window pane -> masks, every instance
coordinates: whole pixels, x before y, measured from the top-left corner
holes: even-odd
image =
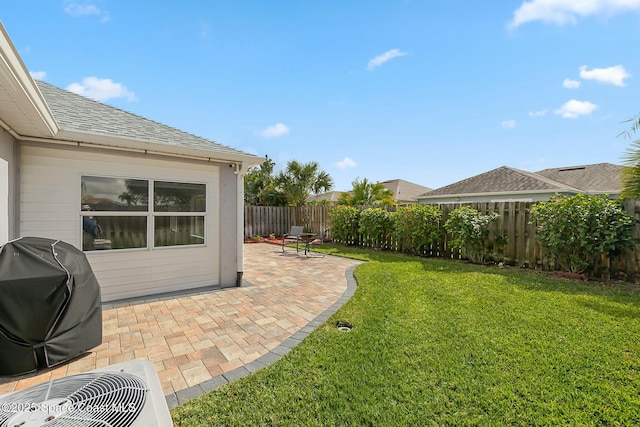
[[[154,184],[154,210],[157,212],[205,212],[206,204],[205,194],[206,188],[206,184],[181,183],[156,181]]]
[[[205,244],[204,233],[204,216],[157,216],[155,219],[155,247],[165,246]]]
[[[83,233],[82,242],[83,250],[88,251],[110,249],[145,248],[147,245],[147,216],[83,216]]]
[[[83,176],[81,179],[81,198],[82,210],[103,211],[148,211],[148,181],[144,180],[117,178]]]

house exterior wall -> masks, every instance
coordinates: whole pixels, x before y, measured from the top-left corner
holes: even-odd
[[[220,229],[219,233],[220,237],[220,247],[224,249],[220,251],[220,282],[223,287],[229,287],[236,285],[236,273],[242,271],[242,266],[237,266],[237,234],[238,220],[243,218],[244,212],[237,212],[238,182],[234,167],[226,166],[220,167]]]
[[[14,180],[15,174],[15,140],[12,135],[3,130],[0,130],[0,244],[3,244],[14,237],[15,226],[15,220],[14,216],[15,208],[14,202],[15,194],[15,184]]]
[[[46,147],[22,143],[20,149],[21,167],[20,236],[37,236],[62,240],[81,248],[82,226],[80,213],[81,185],[80,180],[82,175],[161,180],[190,181],[206,184],[206,246],[152,248],[85,252],[101,286],[103,301],[107,301],[199,287],[221,285],[221,253],[230,250],[235,253],[236,244],[221,239],[221,230],[227,227],[221,223],[220,165],[154,158],[141,155],[123,155],[106,151],[92,151],[70,148]]]

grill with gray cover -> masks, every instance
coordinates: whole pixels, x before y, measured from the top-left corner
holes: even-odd
[[[0,376],[17,375],[51,367],[77,356],[102,343],[102,319],[100,286],[84,253],[68,243],[56,240],[34,237],[25,237],[8,242],[0,247]]]

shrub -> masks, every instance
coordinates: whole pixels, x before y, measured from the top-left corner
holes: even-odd
[[[437,244],[441,236],[440,221],[441,223],[442,212],[438,207],[430,205],[413,205],[406,207],[401,207],[393,215],[394,231],[398,244],[398,250],[408,252],[417,255],[423,255],[428,248]]]
[[[350,245],[358,244],[359,239],[358,228],[359,226],[360,210],[356,208],[348,206],[337,206],[328,213],[331,221],[331,236],[334,241]]]
[[[452,237],[450,242],[453,247],[460,248],[464,257],[475,263],[482,263],[484,260],[485,241],[489,233],[489,224],[500,216],[496,213],[488,214],[482,214],[477,210],[467,206],[462,206],[452,211],[445,224],[445,229]]]
[[[570,197],[562,196],[552,197],[551,201],[538,203],[531,208],[532,222],[537,224],[537,236],[543,246],[563,270],[576,273],[583,273],[591,266],[595,256],[617,251],[633,244],[632,229],[635,223],[635,219],[624,212],[619,202],[600,196],[579,194]]]
[[[393,224],[391,214],[386,210],[379,208],[367,208],[360,212],[359,227],[359,232],[362,237],[364,244],[380,249],[383,246],[387,246],[390,232],[392,232]]]

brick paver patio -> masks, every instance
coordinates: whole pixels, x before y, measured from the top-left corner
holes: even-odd
[[[279,246],[260,243],[245,245],[244,283],[242,287],[227,289],[214,289],[196,293],[109,304],[103,306],[103,341],[101,345],[71,362],[46,371],[14,378],[0,378],[0,395],[53,379],[90,370],[133,359],[146,359],[154,363],[170,407],[265,365],[278,358],[328,316],[317,317],[344,300],[343,295],[347,289],[347,270],[358,264],[357,261],[328,256],[321,258],[308,258],[294,250],[283,254]]]

